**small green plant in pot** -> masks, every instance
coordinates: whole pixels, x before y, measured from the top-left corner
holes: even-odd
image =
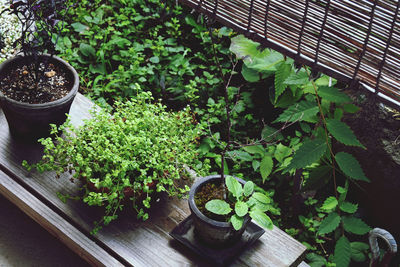
[[[81,180],[84,193],[81,199],[90,206],[102,206],[106,210],[101,222],[106,225],[117,218],[120,211],[126,207],[133,207],[137,213],[137,217],[146,221],[154,192],[165,192],[170,196],[183,196],[189,189],[187,185],[178,186],[177,181],[185,175],[188,167],[200,173],[196,150],[197,140],[202,131],[201,126],[195,121],[189,109],[185,109],[179,112],[168,112],[161,103],[154,103],[150,92],[142,92],[137,95],[136,99],[132,99],[123,103],[119,102],[115,103],[115,112],[111,115],[103,110],[93,112],[92,119],[86,121],[84,126],[76,128],[71,124],[69,120],[58,128],[54,126],[52,132],[56,135],[55,139],[48,138],[39,140],[44,146],[44,155],[40,162],[29,166],[25,161],[24,165],[29,169],[33,167],[40,171],[47,171],[54,170],[59,174],[67,172],[73,173],[73,178]]]

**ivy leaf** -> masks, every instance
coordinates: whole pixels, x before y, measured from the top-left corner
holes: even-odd
[[[359,180],[369,182],[369,180],[365,175],[360,165],[356,159],[350,154],[345,152],[340,152],[335,155],[335,159],[339,167],[344,173],[346,175],[356,180]]]
[[[303,168],[319,160],[324,154],[327,148],[327,146],[324,140],[320,139],[317,139],[313,140],[309,140],[303,143],[295,153],[291,162],[288,167],[289,171],[291,169],[298,169]]]
[[[321,208],[325,210],[331,210],[335,208],[338,204],[338,202],[336,198],[332,196],[330,197],[328,197],[324,202]]]
[[[342,218],[344,229],[348,232],[353,233],[359,235],[363,235],[369,232],[371,229],[365,222],[358,218],[350,216],[347,216]]]
[[[280,122],[289,122],[302,121],[306,121],[310,119],[318,113],[319,109],[316,103],[315,103],[308,101],[302,101],[300,102],[295,104],[286,109],[273,123]]]
[[[336,267],[345,267],[349,266],[351,257],[351,246],[349,240],[344,236],[342,236],[336,243],[334,254],[334,262],[336,263]]]
[[[230,221],[232,225],[235,230],[240,230],[243,224],[244,218],[242,217],[240,217],[236,214],[235,214],[231,216]]]
[[[337,103],[345,103],[352,102],[349,96],[348,97],[345,93],[338,91],[340,90],[334,87],[322,86],[318,88],[318,95],[325,100],[330,102]]]
[[[238,198],[243,195],[243,190],[242,186],[234,177],[230,176],[225,176],[225,182],[228,189],[233,195],[234,197]]]
[[[355,261],[356,262],[365,262],[366,258],[366,255],[364,254],[368,253],[369,249],[369,245],[365,243],[361,242],[352,242],[350,243],[351,249],[351,259]]]
[[[271,156],[269,155],[265,155],[262,160],[260,164],[260,171],[262,178],[263,182],[267,179],[271,172],[273,167],[273,161]]]
[[[275,88],[275,98],[274,102],[276,103],[279,97],[285,90],[287,86],[284,82],[288,78],[291,73],[292,67],[291,69],[291,65],[283,63],[277,68],[277,70],[275,74],[275,78],[274,82]]]
[[[248,207],[246,203],[242,201],[238,201],[237,203],[236,201],[235,208],[235,213],[240,217],[242,217],[248,213]]]
[[[271,219],[265,213],[257,209],[255,210],[250,211],[250,217],[253,219],[264,228],[272,230],[273,228],[273,224]]]
[[[319,227],[318,234],[320,235],[329,233],[335,230],[339,225],[341,219],[340,217],[336,212],[332,212],[322,221]]]
[[[345,212],[352,214],[356,212],[358,208],[358,204],[354,204],[346,201],[344,202],[340,205],[340,209]]]
[[[352,146],[356,146],[361,147],[365,149],[365,146],[362,145],[356,137],[353,132],[348,125],[338,120],[334,119],[328,119],[327,122],[327,128],[330,133],[335,137],[335,139],[342,143],[346,145]]]
[[[244,187],[243,191],[244,189],[244,196],[248,197],[253,193],[254,189],[254,183],[251,181],[249,181],[245,183]]]
[[[219,199],[215,199],[208,201],[205,206],[206,209],[211,212],[220,215],[224,215],[229,214],[232,210],[227,202],[224,201]]]

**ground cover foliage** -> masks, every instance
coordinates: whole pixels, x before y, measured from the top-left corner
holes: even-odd
[[[178,5],[175,1],[137,0],[84,0],[78,2],[68,11],[67,24],[58,44],[58,52],[77,69],[83,81],[82,92],[103,106],[111,109],[115,101],[128,99],[137,95],[135,83],[139,83],[141,90],[150,91],[171,109],[180,109],[188,104],[194,117],[209,131],[199,142],[198,153],[202,161],[212,166],[212,171],[218,172],[221,161],[221,152],[226,143],[225,114],[225,103],[222,87],[228,83],[228,98],[231,111],[233,145],[224,164],[224,172],[253,182],[273,200],[267,212],[276,225],[307,246],[308,250],[307,260],[311,266],[348,266],[350,262],[364,264],[368,261],[367,233],[371,227],[359,216],[358,205],[351,197],[351,189],[369,181],[355,157],[340,148],[344,146],[364,148],[352,131],[342,120],[345,113],[355,113],[359,108],[335,85],[336,81],[324,75],[318,76],[302,66],[295,66],[291,60],[274,51],[266,49],[227,28],[215,23]]]

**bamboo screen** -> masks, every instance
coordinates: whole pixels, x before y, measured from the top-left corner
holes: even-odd
[[[215,19],[252,39],[295,59],[296,64],[302,64],[310,66],[314,71],[324,73],[357,88],[361,86],[400,106],[400,26],[399,11],[400,1],[378,0],[374,1],[366,0],[351,1],[347,0],[178,0],[183,3],[208,16]]]

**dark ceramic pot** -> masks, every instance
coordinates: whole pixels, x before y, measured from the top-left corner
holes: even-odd
[[[55,101],[41,104],[32,104],[16,101],[5,96],[0,91],[0,105],[6,117],[9,126],[10,132],[14,137],[22,138],[25,140],[37,140],[38,138],[48,136],[50,131],[49,124],[61,125],[66,119],[66,115],[69,111],[74,98],[78,92],[79,84],[79,77],[75,69],[69,64],[60,58],[55,56],[49,57],[49,55],[42,55],[38,58],[45,58],[48,62],[58,66],[64,70],[66,74],[66,78],[71,84],[70,92],[64,97]],[[17,56],[3,62],[0,66],[0,79],[2,79],[8,75],[11,68],[15,68],[16,66],[20,66],[32,61],[32,57]]]
[[[233,227],[230,222],[223,222],[214,220],[207,217],[198,209],[195,203],[195,195],[201,188],[204,184],[211,183],[221,184],[221,175],[213,175],[211,176],[203,177],[199,178],[197,182],[191,187],[189,194],[189,207],[191,211],[194,223],[196,237],[197,237],[209,245],[216,247],[234,245],[235,241],[239,240],[251,219],[249,216],[246,216],[243,225],[241,229],[237,231]],[[245,181],[239,178],[234,178],[244,185]]]

